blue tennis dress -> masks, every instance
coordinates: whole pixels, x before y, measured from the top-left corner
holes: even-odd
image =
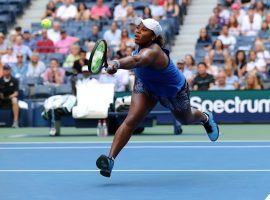
[[[142,92],[142,91],[139,90],[147,90],[143,92],[151,93],[151,94],[155,96],[158,97],[176,97],[178,92],[182,89],[186,82],[186,80],[184,76],[181,71],[177,68],[173,62],[173,61],[169,56],[169,51],[166,49],[161,49],[168,55],[170,62],[169,60],[169,65],[164,69],[158,70],[151,67],[152,66],[146,67],[141,67],[135,68],[135,74],[137,79],[136,82],[135,88],[135,92]],[[135,55],[139,53],[139,48],[137,48],[133,53],[133,55]]]

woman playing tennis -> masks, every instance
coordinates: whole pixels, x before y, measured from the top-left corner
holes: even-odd
[[[122,149],[128,142],[133,132],[139,124],[155,105],[158,101],[164,106],[170,109],[176,119],[185,124],[197,123],[201,123],[204,127],[211,141],[216,141],[219,136],[219,132],[218,127],[213,118],[212,114],[208,111],[204,112],[191,108],[189,94],[189,88],[185,78],[181,72],[177,68],[171,59],[170,59],[168,50],[162,48],[164,41],[161,35],[162,29],[159,23],[155,19],[150,19],[140,20],[135,35],[135,42],[139,47],[133,52],[133,56],[129,56],[121,59],[111,61],[107,69],[107,73],[112,74],[116,73],[118,69],[134,69],[136,77],[135,85],[132,94],[132,98],[130,108],[126,118],[117,131],[114,138],[110,151],[109,156],[101,155],[96,162],[102,176],[110,177],[114,164],[114,160]]]

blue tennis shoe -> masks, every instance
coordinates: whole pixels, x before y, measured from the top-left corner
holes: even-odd
[[[210,111],[207,111],[203,112],[203,113],[208,116],[208,121],[203,124],[204,127],[210,140],[213,142],[217,140],[219,137],[219,130],[218,126],[214,120],[212,113]]]
[[[105,155],[101,155],[97,160],[96,162],[96,166],[100,169],[100,173],[102,176],[109,177],[111,176],[111,174],[114,164],[114,160],[110,158]]]

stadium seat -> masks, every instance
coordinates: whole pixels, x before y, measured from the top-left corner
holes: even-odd
[[[47,98],[53,95],[53,88],[51,86],[45,85],[35,85],[32,97],[35,98]]]
[[[63,84],[57,87],[55,87],[54,95],[55,93],[55,95],[59,95],[72,94],[72,88],[70,84]]]

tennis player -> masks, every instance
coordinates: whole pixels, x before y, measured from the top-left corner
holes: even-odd
[[[117,131],[114,138],[110,151],[109,156],[101,155],[96,162],[102,176],[110,177],[114,164],[114,160],[122,149],[128,142],[133,132],[146,115],[151,111],[158,101],[164,106],[170,109],[176,119],[185,124],[200,123],[203,125],[211,141],[216,141],[219,136],[219,129],[213,118],[212,113],[208,111],[202,112],[190,107],[189,87],[183,74],[177,68],[172,60],[169,56],[169,51],[162,48],[164,43],[162,35],[162,28],[156,20],[150,18],[138,21],[135,37],[135,42],[138,47],[133,53],[133,55],[117,60],[110,61],[107,69],[107,73],[112,74],[116,73],[118,69],[125,69],[127,70],[134,69],[136,77],[135,85],[132,94],[132,98],[130,108],[126,118]]]

